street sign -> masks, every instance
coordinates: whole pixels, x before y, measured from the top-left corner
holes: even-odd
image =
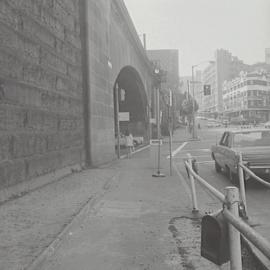
[[[119,112],[119,121],[130,121],[130,113],[128,112]]]
[[[150,118],[150,123],[152,124],[156,124],[157,123],[156,118]]]

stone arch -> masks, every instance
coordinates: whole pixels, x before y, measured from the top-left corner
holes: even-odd
[[[147,99],[146,90],[142,81],[141,77],[138,72],[134,67],[130,66],[124,66],[120,71],[114,83],[114,111],[115,133],[117,136],[117,123],[118,119],[117,114],[117,98],[116,94],[118,89],[118,96],[119,112],[122,116],[124,112],[124,114],[130,118],[126,121],[122,121],[119,118],[119,123],[120,131],[123,135],[128,130],[135,136],[143,137],[146,142],[148,139],[149,122],[148,109],[148,103]]]

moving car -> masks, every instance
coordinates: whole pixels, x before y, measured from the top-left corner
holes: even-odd
[[[248,120],[243,118],[244,117],[233,117],[232,119],[231,117],[230,123],[234,125],[246,125],[248,124]]]
[[[238,182],[238,170],[239,154],[241,151],[242,155],[243,163],[252,171],[257,175],[266,180],[270,181],[270,130],[262,129],[239,130],[231,131],[225,131],[222,136],[219,142],[215,145],[211,147],[212,157],[215,162],[215,168],[217,172],[221,172],[221,170],[224,170],[232,182]],[[245,180],[249,180],[249,176],[245,174]]]
[[[210,120],[212,121],[208,121],[207,126],[209,128],[220,127],[221,125],[221,123],[220,122],[215,120]]]

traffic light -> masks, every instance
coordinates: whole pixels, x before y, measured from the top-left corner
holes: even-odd
[[[206,86],[205,84],[203,88],[204,92],[205,97],[207,95],[211,95],[211,85],[207,84]]]

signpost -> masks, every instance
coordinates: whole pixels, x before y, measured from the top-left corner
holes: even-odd
[[[123,121],[121,122],[126,121],[130,121],[130,112],[119,112],[119,121]]]

